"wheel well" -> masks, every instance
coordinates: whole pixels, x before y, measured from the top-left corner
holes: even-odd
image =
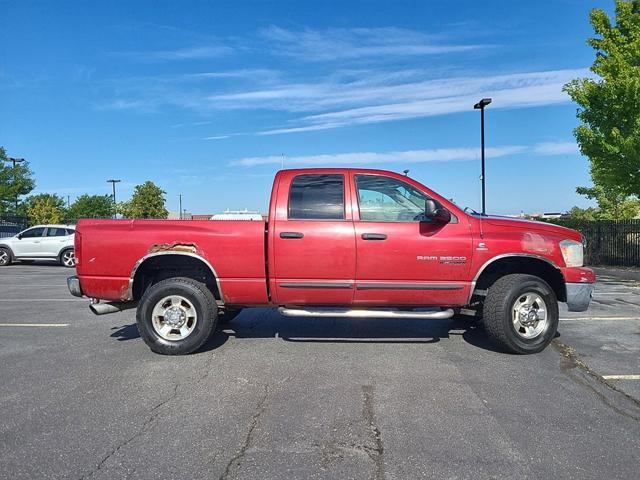
[[[566,290],[564,278],[560,270],[544,260],[530,257],[511,256],[496,260],[488,265],[481,273],[479,277],[476,281],[475,289],[484,290],[488,288],[499,278],[509,274],[519,273],[533,275],[545,280],[554,291],[559,301],[566,301]]]
[[[134,301],[139,300],[148,288],[159,281],[174,277],[184,277],[192,279],[205,284],[213,293],[216,300],[222,300],[221,293],[218,287],[216,276],[210,267],[201,259],[187,255],[181,254],[164,254],[151,257],[143,261],[136,270],[134,275],[131,294]]]

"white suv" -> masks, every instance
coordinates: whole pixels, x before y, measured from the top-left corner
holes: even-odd
[[[74,245],[75,225],[39,225],[27,229],[12,237],[6,238],[0,238],[0,266],[7,266],[13,261],[29,261],[46,259],[57,260],[65,267],[75,267]]]

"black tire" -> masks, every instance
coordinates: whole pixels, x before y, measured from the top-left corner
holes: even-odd
[[[549,285],[539,277],[523,274],[511,274],[500,278],[489,288],[483,306],[483,325],[489,337],[494,343],[508,352],[520,354],[530,354],[540,352],[552,341],[556,334],[559,320],[557,297]],[[538,296],[545,302],[547,323],[542,331],[532,338],[523,338],[523,333],[518,333],[513,321],[513,309],[516,303],[530,293]]]
[[[218,313],[218,324],[228,324],[233,320],[242,312],[242,308],[227,308],[223,309],[220,309]]]
[[[10,250],[8,248],[0,247],[0,267],[10,265],[12,261],[12,254]]]
[[[75,268],[75,264],[74,249],[72,248],[66,248],[60,252],[59,259],[60,264],[65,267],[70,268]],[[70,255],[74,258],[72,258],[73,262],[71,263],[68,262],[68,255]]]
[[[176,277],[161,281],[149,287],[143,295],[138,305],[136,317],[139,333],[151,350],[157,353],[167,355],[180,355],[192,353],[200,348],[207,340],[214,330],[217,322],[217,306],[213,294],[204,284],[189,278]],[[173,295],[178,295],[188,300],[193,306],[197,314],[197,320],[192,332],[184,338],[179,340],[168,340],[162,337],[153,326],[153,311],[157,304],[164,298]]]

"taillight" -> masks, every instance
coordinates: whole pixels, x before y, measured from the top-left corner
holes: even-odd
[[[74,240],[74,247],[75,263],[76,267],[80,266],[81,262],[82,254],[82,237],[81,233],[77,230],[76,229]]]

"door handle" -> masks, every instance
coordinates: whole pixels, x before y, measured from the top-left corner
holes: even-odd
[[[364,240],[384,240],[388,239],[386,234],[376,233],[363,233],[360,237]]]
[[[304,234],[300,232],[281,232],[280,234],[280,238],[285,239],[300,239],[304,237]]]

